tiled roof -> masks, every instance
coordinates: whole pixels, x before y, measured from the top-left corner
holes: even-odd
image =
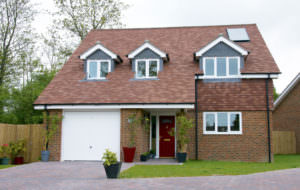
[[[83,104],[96,103],[100,104],[105,103],[190,103],[194,102],[194,74],[199,72],[199,65],[193,61],[193,53],[197,51],[209,43],[217,38],[221,32],[228,38],[226,30],[228,28],[242,27],[246,28],[251,40],[248,42],[235,42],[240,46],[250,52],[248,56],[242,73],[278,73],[279,70],[258,29],[254,23],[247,25],[204,26],[194,27],[153,28],[135,29],[120,29],[92,30],[82,42],[61,70],[42,93],[34,104]],[[164,64],[164,69],[158,75],[159,80],[139,81],[130,80],[134,77],[129,60],[126,55],[140,46],[145,40],[149,40],[153,44],[162,51],[167,52],[171,60]],[[79,56],[91,47],[95,45],[98,40],[108,49],[121,56],[123,63],[117,64],[114,71],[108,74],[107,81],[81,81],[85,77],[83,61],[79,59]]]

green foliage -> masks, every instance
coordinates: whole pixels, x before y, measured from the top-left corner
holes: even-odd
[[[4,87],[0,88],[0,104],[7,110],[0,112],[0,123],[24,124],[43,123],[42,111],[34,110],[33,104],[34,102],[43,90],[48,84],[52,79],[57,71],[43,70],[32,75],[30,80],[22,87],[18,88],[11,88],[9,89]]]
[[[106,149],[105,153],[103,155],[102,159],[104,162],[103,164],[106,166],[111,166],[109,165],[115,164],[119,161],[117,161],[117,157],[116,153],[112,152],[108,149]]]
[[[170,177],[178,177],[201,176],[229,175],[244,175],[254,173],[285,169],[292,168],[300,168],[300,155],[274,155],[274,159],[275,159],[273,163],[249,162],[236,162],[214,161],[188,161],[182,165],[136,165],[121,173],[121,178],[135,178]]]
[[[8,158],[11,153],[12,149],[11,151],[11,148],[9,144],[3,144],[0,148],[0,152],[4,158]]]
[[[177,127],[176,133],[174,128],[169,134],[173,136],[177,135],[176,136],[177,146],[178,152],[186,152],[186,146],[189,142],[190,139],[189,138],[187,134],[188,130],[194,127],[194,124],[192,119],[188,119],[185,115],[181,114],[176,117],[176,129]]]
[[[273,96],[274,102],[279,96],[279,94],[277,92],[275,87],[274,86],[273,92]]]
[[[46,128],[43,135],[43,139],[44,141],[43,146],[43,150],[47,150],[47,145],[49,142],[49,141],[56,132],[60,123],[62,120],[62,116],[59,116],[55,114],[51,115],[46,115],[45,113],[45,119],[48,126],[48,129]]]
[[[23,156],[26,150],[25,145],[26,145],[26,141],[24,140],[19,140],[16,142],[10,142],[9,145],[11,149],[11,151],[12,157],[19,156]]]
[[[147,117],[142,117],[144,116],[139,117],[138,118],[137,113],[132,113],[128,118],[129,127],[130,139],[129,143],[129,147],[133,147],[135,146],[136,132],[137,127],[141,127],[143,126],[145,130],[145,132],[148,132],[150,128],[150,119]]]
[[[150,155],[150,152],[146,152],[141,155],[146,156]]]

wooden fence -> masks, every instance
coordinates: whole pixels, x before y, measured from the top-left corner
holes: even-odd
[[[272,139],[273,141],[273,150],[274,154],[296,154],[296,139],[295,132],[291,131],[273,131]]]
[[[44,128],[42,124],[38,125],[39,124],[31,125],[22,125],[4,124],[0,124],[0,145],[7,143],[14,142],[18,140],[22,140],[22,139],[26,140],[26,151],[24,157],[25,162],[32,162],[37,161],[39,160],[43,144],[42,139]]]

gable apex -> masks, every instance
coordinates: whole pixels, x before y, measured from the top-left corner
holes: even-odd
[[[243,56],[247,56],[249,53],[249,52],[235,43],[231,41],[226,38],[221,34],[220,34],[218,38],[208,44],[202,48],[197,52],[195,53],[196,57],[200,57],[206,52],[221,42],[225,43],[227,45],[238,52]]]
[[[86,51],[82,54],[80,55],[80,59],[87,59],[87,57],[88,57],[98,50],[100,50],[107,54],[108,55],[113,59],[118,59],[119,56],[103,46],[99,41],[97,41],[95,46],[94,46]]]

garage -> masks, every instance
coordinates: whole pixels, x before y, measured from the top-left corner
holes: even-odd
[[[92,161],[101,160],[104,151],[108,148],[112,151],[117,153],[118,159],[120,158],[120,110],[90,111],[68,111],[64,110],[63,114],[62,129],[62,143],[61,160],[88,160]]]

